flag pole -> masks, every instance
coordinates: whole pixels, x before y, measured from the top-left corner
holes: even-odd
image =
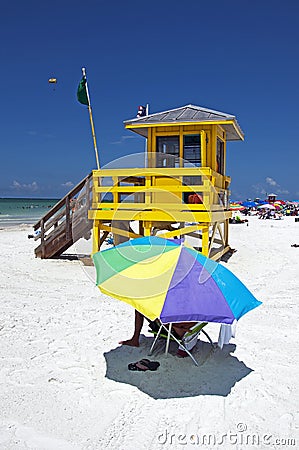
[[[97,145],[95,131],[92,114],[92,110],[91,106],[90,99],[87,82],[86,75],[86,69],[84,68],[82,68],[82,73],[86,80],[85,89],[86,87],[86,94],[88,102],[88,108],[90,121],[92,134],[93,141],[96,159],[97,167],[97,169],[100,169],[100,165],[99,160]]]
[[[149,167],[148,160],[148,137],[145,142],[145,166],[146,168]],[[145,109],[145,115],[148,116],[149,114],[149,105],[147,102]]]

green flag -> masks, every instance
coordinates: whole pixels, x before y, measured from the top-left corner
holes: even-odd
[[[86,88],[86,83],[87,81],[85,76],[83,76],[79,84],[77,92],[77,98],[80,103],[88,106],[89,105],[87,93]]]

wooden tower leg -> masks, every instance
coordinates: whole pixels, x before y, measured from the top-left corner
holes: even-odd
[[[227,220],[229,219],[225,220],[224,225],[224,247],[226,248],[229,244],[228,245],[229,235],[229,220]]]
[[[98,220],[94,220],[93,227],[93,245],[92,252],[93,254],[99,251],[100,243],[100,223]]]
[[[140,219],[139,224],[139,233],[140,235],[144,235],[144,228],[143,223]]]
[[[152,222],[146,221],[144,221],[143,224],[144,234],[143,232],[144,236],[150,236],[151,234]]]
[[[202,230],[202,254],[207,257],[209,256],[209,227],[204,227]]]

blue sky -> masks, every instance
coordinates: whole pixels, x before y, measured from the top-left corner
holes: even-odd
[[[96,167],[87,109],[76,100],[76,90],[81,77],[81,67],[86,67],[102,167],[115,158],[142,151],[144,147],[143,139],[124,129],[123,121],[136,115],[138,105],[148,103],[152,113],[185,105],[189,103],[234,114],[245,133],[245,142],[228,143],[227,174],[232,177],[232,199],[259,196],[274,191],[281,198],[299,198],[298,168],[299,164],[298,138],[299,62],[298,48],[299,36],[299,6],[296,0],[231,1],[167,0],[136,1],[66,0],[44,2],[32,0],[12,0],[1,7],[0,23],[2,80],[1,93],[1,157],[0,197],[60,197]],[[49,77],[56,77],[58,81],[55,90],[48,83]]]

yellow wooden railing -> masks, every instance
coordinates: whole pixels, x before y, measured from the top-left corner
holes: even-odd
[[[92,173],[93,185],[92,205],[88,215],[90,219],[105,221],[114,220],[131,220],[191,222],[213,222],[229,218],[230,213],[228,207],[228,187],[230,183],[230,178],[222,175],[207,167],[200,168],[155,168],[111,169],[94,170]],[[190,204],[186,200],[189,194],[199,193],[203,200],[203,204]]]

